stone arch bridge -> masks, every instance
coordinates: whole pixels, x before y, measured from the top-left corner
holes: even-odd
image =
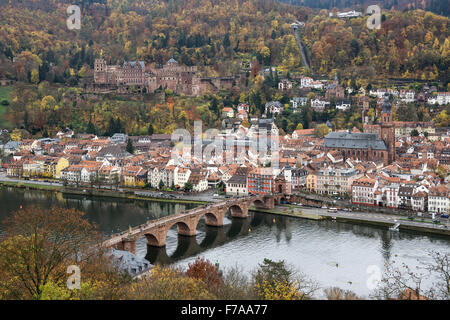
[[[166,237],[169,230],[176,224],[179,235],[188,236],[195,236],[197,226],[201,218],[205,216],[205,221],[206,225],[219,227],[223,226],[224,217],[229,209],[232,217],[239,218],[247,218],[249,209],[252,205],[261,209],[272,209],[288,197],[283,194],[274,194],[272,195],[261,195],[230,199],[222,202],[208,204],[186,211],[151,221],[133,228],[121,234],[114,235],[109,239],[103,242],[103,246],[108,248],[111,247],[121,250],[126,250],[136,254],[136,240],[145,235],[148,245],[158,247],[164,247],[166,244]]]

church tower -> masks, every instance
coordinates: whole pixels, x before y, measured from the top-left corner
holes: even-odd
[[[393,121],[392,116],[392,109],[391,104],[389,101],[389,95],[387,92],[384,97],[384,101],[382,105],[381,120],[381,138],[385,143],[387,147],[388,151],[388,164],[389,164],[395,161],[395,130]]]

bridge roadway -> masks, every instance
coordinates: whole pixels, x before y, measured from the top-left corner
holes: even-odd
[[[120,250],[126,250],[136,254],[136,240],[145,234],[147,239],[147,243],[152,246],[161,247],[165,246],[167,233],[173,225],[177,224],[178,234],[186,236],[195,236],[198,222],[204,215],[206,225],[219,227],[223,226],[223,222],[226,212],[230,210],[232,217],[241,218],[247,218],[249,207],[253,205],[257,208],[272,209],[283,200],[287,198],[284,194],[275,194],[271,195],[262,195],[236,198],[217,203],[205,205],[183,212],[165,217],[137,226],[119,234],[116,234],[101,244],[105,247],[113,247]]]

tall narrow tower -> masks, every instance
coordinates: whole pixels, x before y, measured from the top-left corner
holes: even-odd
[[[389,95],[387,92],[384,97],[384,101],[382,105],[381,120],[381,138],[385,143],[388,149],[388,164],[389,164],[395,161],[395,130],[393,121],[392,116],[392,109],[391,104],[389,101]]]
[[[94,82],[97,83],[105,83],[107,82],[106,75],[106,62],[104,59],[100,58],[101,59],[95,59],[94,68]]]

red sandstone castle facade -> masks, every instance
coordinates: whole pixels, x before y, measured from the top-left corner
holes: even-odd
[[[185,66],[179,65],[177,61],[172,58],[161,68],[152,68],[148,66],[142,61],[128,61],[123,63],[123,65],[108,65],[104,59],[96,59],[94,69],[94,88],[98,90],[104,87],[111,89],[116,89],[120,92],[127,92],[132,87],[139,92],[152,92],[158,88],[169,89],[177,93],[194,96],[204,93],[208,91],[213,92],[225,89],[231,89],[234,84],[239,83],[241,77],[230,77],[202,78],[198,76],[197,66]]]

